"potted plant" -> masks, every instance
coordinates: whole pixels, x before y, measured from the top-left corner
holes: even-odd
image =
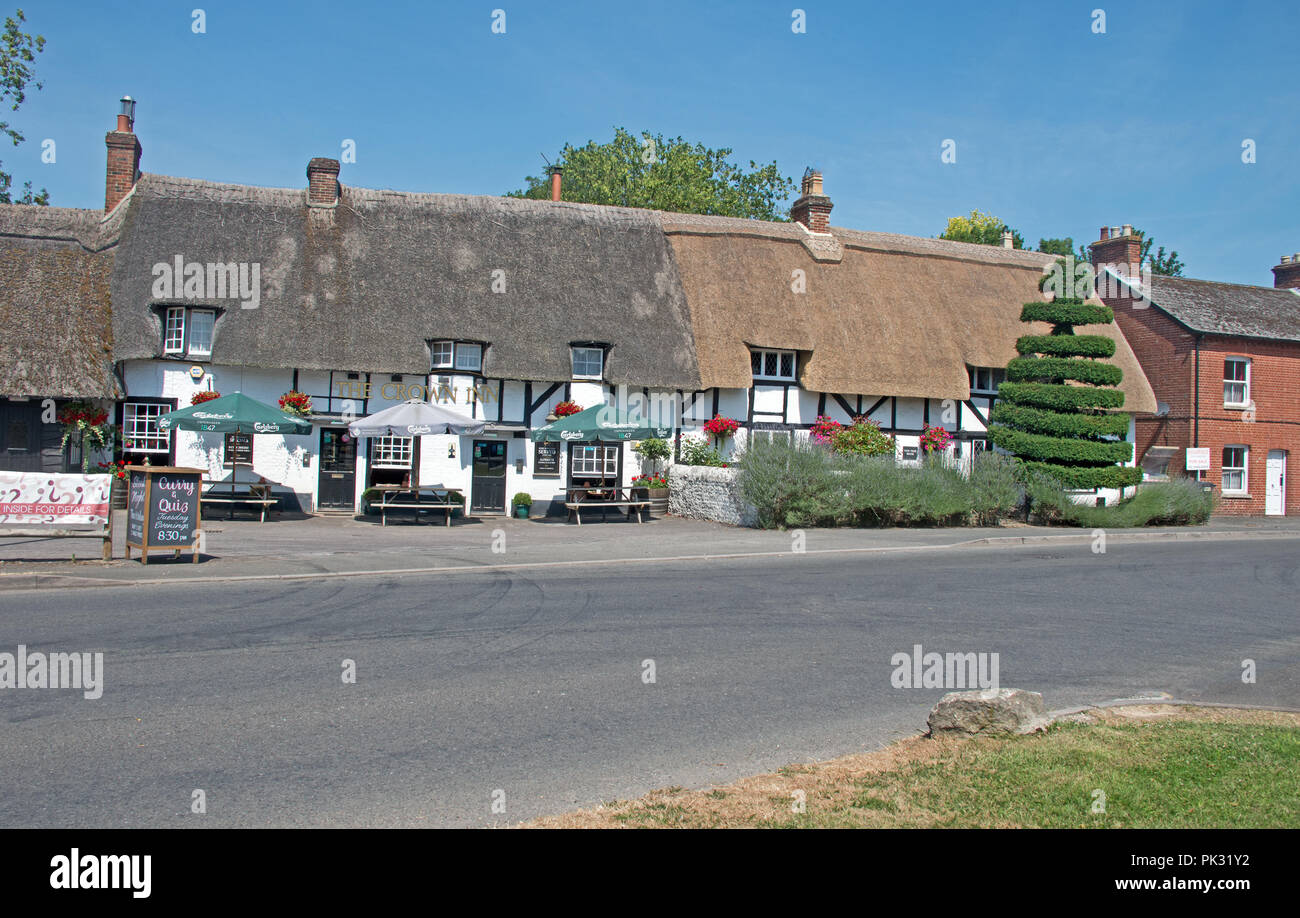
[[[667,478],[659,473],[638,475],[632,479],[632,486],[638,498],[657,500],[668,498],[669,484]]]
[[[111,505],[113,509],[127,509],[127,480],[126,461],[120,459],[113,462],[107,463],[102,462],[98,463],[99,468],[111,476]]]
[[[662,461],[668,459],[671,455],[672,450],[667,440],[656,438],[649,438],[633,445],[632,450],[641,460],[643,471],[653,474],[658,472]],[[649,469],[644,468],[648,463]]]
[[[461,505],[452,509],[451,514],[453,519],[460,518],[464,513],[463,506],[465,498],[461,493],[451,490],[448,494],[448,502]]]
[[[196,406],[208,401],[216,399],[220,397],[220,392],[209,390],[201,390],[194,393],[191,400],[191,406]]]
[[[362,515],[369,515],[372,511],[372,504],[379,499],[381,492],[376,488],[366,488],[362,494],[360,511]]]
[[[518,492],[512,499],[512,509],[515,516],[520,519],[528,519],[533,499],[531,495],[525,492]]]
[[[933,427],[926,423],[923,434],[918,438],[922,450],[927,456],[933,453],[942,453],[952,443],[952,436],[947,430],[941,427]]]
[[[310,415],[313,406],[310,396],[296,390],[292,390],[282,395],[278,401],[279,407],[285,412],[296,416],[303,417]]]

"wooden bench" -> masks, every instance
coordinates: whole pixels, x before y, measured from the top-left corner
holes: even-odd
[[[577,524],[581,526],[581,510],[599,508],[603,511],[607,508],[627,508],[627,517],[631,520],[633,508],[637,513],[636,517],[638,524],[643,523],[643,517],[650,503],[648,499],[632,499],[626,489],[602,488],[580,488],[569,490],[567,497],[578,499],[566,500],[564,505],[575,519]],[[616,499],[585,499],[591,491],[603,493],[612,493]]]
[[[248,505],[260,510],[260,522],[265,522],[268,510],[279,502],[278,498],[270,497],[270,486],[251,486],[247,492],[227,490],[214,486],[203,493],[200,499],[201,507],[209,505],[228,505],[230,509],[229,519],[233,519],[234,505]]]
[[[415,517],[418,524],[419,511],[429,509],[443,509],[445,514],[445,525],[449,527],[453,511],[462,507],[463,503],[450,500],[450,495],[454,489],[429,488],[424,489],[393,490],[382,492],[380,500],[381,526],[386,526],[387,511],[391,509],[412,509],[416,511]],[[435,499],[430,501],[418,500],[419,490],[427,490],[435,495]],[[416,494],[416,500],[402,500],[401,495]]]

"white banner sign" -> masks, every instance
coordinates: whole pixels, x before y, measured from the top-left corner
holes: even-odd
[[[1186,448],[1185,469],[1189,471],[1201,471],[1210,469],[1210,448]]]
[[[105,526],[109,512],[111,476],[107,474],[66,474],[23,472],[0,472],[0,527],[89,525]]]

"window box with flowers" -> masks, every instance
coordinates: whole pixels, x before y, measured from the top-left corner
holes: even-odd
[[[631,483],[634,498],[638,499],[661,500],[667,499],[669,492],[669,483],[666,477],[658,473],[639,475],[633,478]]]
[[[220,392],[209,390],[201,390],[193,394],[191,401],[191,406],[196,406],[220,397]]]
[[[57,422],[63,426],[63,432],[60,448],[65,449],[72,441],[80,448],[82,473],[89,473],[92,450],[103,452],[111,449],[115,433],[115,426],[108,421],[108,412],[94,407],[90,402],[78,400],[67,403],[57,415]]]
[[[722,441],[735,435],[740,423],[734,419],[719,415],[704,424],[702,429],[717,440],[719,449],[721,449]]]
[[[286,413],[300,417],[308,417],[311,413],[313,408],[311,397],[301,392],[295,390],[284,393],[278,400],[279,407]]]

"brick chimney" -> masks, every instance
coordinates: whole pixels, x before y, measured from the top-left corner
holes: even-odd
[[[1293,255],[1282,255],[1279,265],[1272,268],[1275,278],[1274,288],[1285,289],[1300,289],[1300,252]]]
[[[338,202],[339,194],[338,176],[341,168],[337,159],[317,157],[310,160],[307,169],[307,176],[309,180],[308,195],[308,206],[333,206]]]
[[[558,202],[562,200],[561,194],[563,167],[558,165],[549,167],[551,179],[551,184],[550,188],[551,194],[551,201]]]
[[[129,95],[121,98],[116,130],[106,133],[107,158],[105,212],[110,212],[122,201],[133,188],[139,177],[139,164],[142,152],[142,147],[133,131],[135,103]]]
[[[829,215],[833,206],[830,198],[823,193],[822,173],[809,167],[804,174],[801,186],[801,197],[796,200],[792,206],[790,212],[792,219],[813,232],[820,233],[829,233]]]
[[[1100,233],[1100,240],[1089,245],[1093,265],[1099,270],[1108,266],[1114,267],[1117,273],[1126,276],[1136,276],[1139,272],[1141,257],[1142,237],[1134,233],[1131,224],[1122,226],[1102,227]]]

